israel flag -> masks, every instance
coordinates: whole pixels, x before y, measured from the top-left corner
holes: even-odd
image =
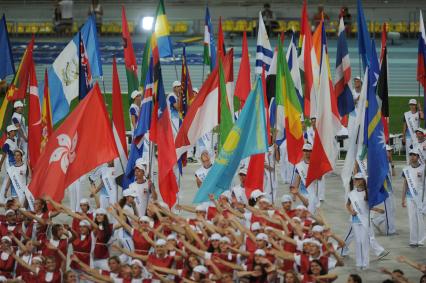
[[[61,120],[69,113],[71,101],[79,95],[79,34],[77,33],[71,41],[66,46],[48,69],[48,77],[51,103],[52,119],[54,124]],[[95,18],[92,14],[81,28],[80,32],[89,62],[92,78],[103,76],[102,67],[100,54],[99,50]],[[40,104],[42,104],[44,89],[44,82],[40,82],[39,91]]]
[[[265,70],[268,72],[272,61],[273,55],[273,51],[271,47],[266,29],[263,20],[261,12],[259,12],[259,23],[257,43],[256,58],[256,64],[255,73],[257,74],[261,74],[262,72],[262,67],[265,66]]]

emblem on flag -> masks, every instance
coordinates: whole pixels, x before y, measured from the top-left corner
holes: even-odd
[[[66,173],[70,163],[74,161],[76,156],[75,151],[78,139],[78,133],[76,132],[72,140],[72,142],[69,136],[65,134],[60,134],[57,138],[59,146],[59,147],[54,150],[50,158],[49,163],[55,162],[60,160],[61,164],[61,168],[65,175]]]

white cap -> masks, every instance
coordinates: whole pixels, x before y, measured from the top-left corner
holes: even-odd
[[[91,225],[89,221],[85,219],[84,219],[80,221],[79,224],[80,227],[85,226],[90,227]]]
[[[220,241],[221,239],[222,238],[220,234],[216,233],[212,234],[210,237],[210,241],[216,240]]]
[[[256,231],[262,229],[262,228],[259,222],[256,222],[252,223],[251,227],[251,231]]]
[[[386,147],[386,151],[389,151],[393,150],[393,147],[387,144]]]
[[[80,205],[83,204],[89,204],[89,200],[86,198],[82,198],[79,203]]]
[[[193,271],[199,273],[203,274],[207,274],[208,273],[208,269],[204,266],[202,265],[198,265],[194,267]]]
[[[181,86],[181,82],[179,81],[174,81],[172,84],[173,89],[174,87],[178,87]]]
[[[5,215],[10,214],[15,214],[15,211],[11,209],[7,209],[9,210],[6,210]]]
[[[287,194],[283,194],[285,195],[282,195],[281,199],[281,203],[288,202],[292,202],[293,200],[291,196]]]
[[[300,218],[296,216],[291,219],[294,221],[302,222],[301,218]]]
[[[256,249],[255,253],[253,254],[255,255],[262,256],[266,256],[266,254],[264,250],[260,249]]]
[[[227,190],[223,192],[220,196],[220,197],[224,197],[229,201],[233,200],[232,199],[232,194],[230,190]]]
[[[131,94],[131,99],[135,99],[137,96],[141,96],[143,94],[138,90],[134,90]]]
[[[356,179],[365,179],[365,177],[363,173],[361,172],[359,172],[355,174],[353,178]]]
[[[234,195],[237,201],[237,202],[247,204],[247,198],[245,193],[245,189],[239,186],[238,186],[231,188],[231,191]]]
[[[168,243],[163,239],[158,239],[155,243],[156,246],[164,246]]]
[[[360,80],[361,82],[361,77],[360,76],[356,76],[352,79],[355,80]]]
[[[103,208],[97,208],[95,211],[95,215],[104,214],[102,215],[107,215],[107,211]]]
[[[196,87],[193,87],[193,92],[194,92],[198,93],[199,91],[200,90]]]
[[[417,105],[417,100],[415,99],[410,99],[408,103],[410,106],[412,104]]]
[[[134,190],[132,189],[127,189],[123,191],[123,197],[129,197],[127,196],[135,197],[137,196]]]
[[[418,155],[419,156],[418,150],[417,152],[415,149],[410,149],[409,151],[409,155],[414,154]]]
[[[32,257],[31,261],[34,262],[35,261],[39,261],[41,264],[43,261],[43,260],[41,256],[36,256]]]
[[[230,239],[228,237],[224,236],[225,237],[221,237],[220,242],[225,242],[229,244],[230,243],[231,243]]]
[[[296,208],[298,210],[302,210],[306,211],[307,209],[308,208],[304,205],[300,204],[301,205],[297,205]]]
[[[265,198],[262,198],[258,201],[260,202],[264,202],[268,204],[271,204],[271,202],[268,198],[264,197]]]
[[[259,240],[268,241],[268,236],[264,233],[260,233],[256,235],[256,240]]]
[[[247,175],[248,170],[246,169],[248,168],[242,167],[239,171],[239,176],[240,174]]]
[[[312,232],[316,232],[320,233],[324,231],[324,227],[320,225],[316,225],[312,228]]]
[[[139,219],[140,222],[151,222],[151,219],[147,216],[141,216]]]
[[[131,261],[131,265],[136,265],[142,268],[143,268],[143,266],[142,262],[138,259],[134,259]]]
[[[1,239],[1,241],[7,241],[12,242],[11,238],[8,236],[3,236]]]
[[[421,127],[417,127],[419,128],[416,128],[415,132],[419,132],[424,133],[424,131]]]
[[[167,241],[172,240],[173,240],[177,241],[177,237],[176,234],[172,233],[167,236]]]
[[[133,167],[141,169],[142,170],[146,170],[147,161],[146,160],[142,158],[138,158],[135,162],[135,166]]]
[[[250,198],[254,199],[258,199],[257,198],[265,195],[265,193],[264,193],[258,189],[254,190],[253,190],[250,195]]]
[[[311,144],[307,143],[306,142],[303,146],[302,150],[305,151],[312,151],[313,148]]]
[[[10,126],[7,126],[6,130],[8,131],[6,132],[16,131],[19,129],[14,125],[9,125]]]
[[[317,247],[321,247],[321,243],[318,241],[313,239],[312,238],[309,242],[314,245],[319,246]]]
[[[201,204],[200,204],[198,205],[197,205],[195,209],[197,213],[198,212],[206,212],[207,210],[205,205]]]
[[[24,107],[24,104],[20,101],[15,101],[13,107],[16,108],[20,107]]]

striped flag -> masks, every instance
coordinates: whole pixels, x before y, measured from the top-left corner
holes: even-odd
[[[300,67],[304,73],[305,90],[304,97],[304,113],[306,117],[316,116],[316,106],[317,102],[316,98],[318,89],[318,81],[319,67],[318,62],[313,45],[311,30],[311,28],[308,17],[306,0],[304,0],[303,5],[301,20],[301,30],[299,40],[299,46],[301,50],[301,53],[299,57]]]
[[[349,55],[347,43],[345,33],[345,28],[344,24],[343,17],[341,17],[339,26],[337,47],[336,60],[335,83],[335,92],[337,97],[339,114],[343,117],[353,111],[355,106],[351,90],[349,86],[351,78],[351,71]]]
[[[216,49],[214,37],[213,27],[211,21],[210,14],[208,6],[206,6],[205,18],[204,31],[204,52],[203,61],[205,65],[209,65],[210,67],[210,71],[211,71],[215,68],[216,62]]]
[[[417,81],[422,85],[425,90],[426,88],[426,35],[423,18],[421,9],[420,12],[419,32],[420,31],[418,42],[418,52],[417,73]]]
[[[256,52],[256,64],[255,73],[257,74],[261,74],[263,65],[265,65],[265,68],[268,73],[272,61],[273,55],[273,51],[271,47],[266,29],[263,20],[261,12],[259,12],[259,21],[258,32]]]
[[[14,63],[11,46],[7,29],[6,20],[4,13],[0,22],[0,79],[4,79],[9,75],[15,74],[15,70]]]
[[[337,102],[334,93],[330,70],[325,29],[323,20],[322,19],[319,26],[317,27],[321,29],[321,44],[322,50],[320,56],[321,60],[319,88],[318,97],[317,126],[315,130],[315,138],[306,180],[306,186],[318,179],[335,168],[336,157],[337,153],[335,143],[335,136],[340,125],[340,119],[337,107]]]
[[[160,0],[157,7],[155,25],[154,29],[158,46],[159,54],[161,58],[173,56],[173,50],[171,38],[170,36],[169,25],[167,17],[163,0]]]
[[[129,32],[125,9],[122,5],[122,36],[124,52],[124,57],[126,73],[127,80],[128,86],[128,95],[130,101],[130,96],[132,92],[139,89],[139,85],[137,71],[137,64],[134,51],[131,37]]]
[[[284,53],[281,41],[279,39],[278,44],[277,66],[276,85],[276,90],[277,120],[284,116],[285,130],[285,134],[287,141],[288,148],[292,148],[292,150],[288,152],[288,161],[292,164],[296,164],[302,159],[302,148],[304,143],[302,123],[301,124],[302,107],[296,91]],[[282,112],[284,114],[277,114]]]

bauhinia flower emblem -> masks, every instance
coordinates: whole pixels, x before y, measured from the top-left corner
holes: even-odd
[[[57,139],[58,141],[59,147],[54,150],[50,158],[49,163],[55,162],[60,160],[60,163],[62,171],[63,171],[65,175],[70,164],[71,163],[75,160],[76,155],[75,151],[78,139],[78,136],[77,131],[71,141],[69,136],[65,134],[62,134],[58,135]]]

